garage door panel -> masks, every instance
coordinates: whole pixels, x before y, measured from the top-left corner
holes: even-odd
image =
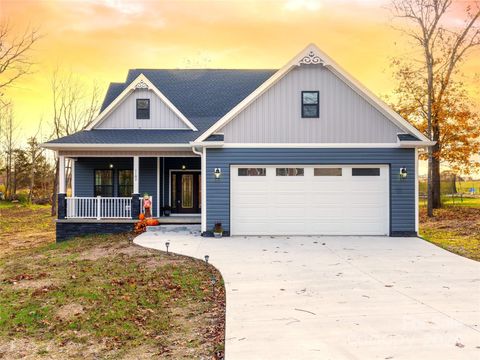
[[[342,176],[327,176],[328,172],[314,171],[317,166],[267,165],[256,165],[266,168],[266,176],[238,176],[234,165],[231,174],[231,231],[233,235],[387,235],[389,231],[389,189],[388,166],[380,165],[380,176],[352,176],[352,167],[362,166],[330,166],[341,168]],[[276,168],[286,168],[297,167],[304,168],[304,176],[276,176]]]

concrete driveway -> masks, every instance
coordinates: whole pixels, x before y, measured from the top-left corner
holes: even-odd
[[[134,240],[137,245],[164,250],[166,240],[170,241],[170,251],[202,259],[208,253],[211,263],[220,270],[225,280],[227,299],[226,324],[226,359],[480,359],[480,263],[450,253],[417,238],[359,237],[235,237],[218,239],[198,237],[198,228],[183,230],[144,233]]]

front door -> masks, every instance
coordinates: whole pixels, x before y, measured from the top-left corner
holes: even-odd
[[[200,189],[201,177],[200,172],[195,172],[179,171],[177,172],[172,172],[171,177],[171,195],[172,213],[200,213]]]

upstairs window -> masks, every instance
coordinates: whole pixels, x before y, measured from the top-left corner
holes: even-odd
[[[301,95],[302,101],[302,118],[319,118],[319,91],[302,91]]]
[[[136,118],[139,119],[150,119],[150,99],[137,99],[136,102]]]

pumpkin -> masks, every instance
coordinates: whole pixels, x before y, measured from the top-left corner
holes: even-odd
[[[149,226],[155,226],[159,225],[159,221],[157,219],[149,218],[146,221],[146,225]]]
[[[145,218],[145,214],[144,215],[143,213],[139,214],[139,218],[138,216],[139,220],[144,220]]]

